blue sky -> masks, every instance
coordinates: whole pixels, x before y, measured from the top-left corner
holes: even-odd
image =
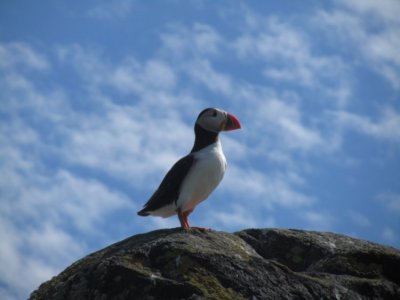
[[[221,139],[229,166],[223,182],[207,201],[198,206],[190,219],[192,224],[231,232],[250,227],[296,228],[338,232],[400,248],[400,19],[400,2],[396,0],[276,1],[201,1],[192,0],[148,1],[126,0],[96,1],[42,1],[39,7],[34,1],[1,1],[0,8],[0,167],[0,299],[23,299],[42,282],[57,274],[75,260],[123,238],[159,228],[179,226],[177,219],[141,218],[136,215],[173,163],[191,149],[193,141],[193,124],[199,112],[206,107],[221,107],[241,119],[242,130],[222,134]]]

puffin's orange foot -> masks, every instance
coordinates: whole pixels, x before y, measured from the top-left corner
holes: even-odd
[[[179,209],[177,212],[180,223],[183,230],[187,231],[190,229],[194,229],[198,230],[202,232],[210,232],[211,230],[212,229],[199,227],[194,226],[190,226],[189,222],[188,221],[188,216],[192,211],[192,210],[184,212],[183,212]]]
[[[213,230],[210,228],[204,228],[195,226],[191,226],[188,228],[193,229],[195,229],[205,233],[206,232],[210,232]]]

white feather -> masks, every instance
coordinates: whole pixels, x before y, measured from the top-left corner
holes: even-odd
[[[195,161],[194,165],[190,170],[182,184],[179,197],[177,201],[177,205],[176,209],[180,209],[184,212],[193,210],[196,205],[205,200],[221,181],[225,173],[227,164],[223,153],[221,144],[218,139],[216,142],[202,149],[195,153]]]
[[[171,204],[165,205],[158,209],[157,210],[149,211],[149,215],[163,217],[161,218],[166,218],[175,215],[177,211],[176,212],[176,208],[177,210],[175,202],[172,202]]]
[[[164,206],[154,211],[148,212],[154,216],[159,216],[164,218],[169,217],[177,213],[177,210],[180,209],[184,212],[193,210],[195,206],[206,199],[222,180],[226,170],[227,165],[225,157],[223,153],[221,144],[218,139],[216,142],[200,150],[194,154],[195,160],[193,167],[189,171],[182,183],[179,196],[176,202]]]

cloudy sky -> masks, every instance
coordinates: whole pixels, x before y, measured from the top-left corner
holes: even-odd
[[[193,124],[199,112],[206,107],[221,107],[241,119],[242,130],[222,134],[221,138],[229,166],[223,182],[207,201],[198,206],[190,220],[195,225],[231,232],[250,227],[295,228],[337,232],[400,248],[400,2],[396,0],[274,1],[227,1],[176,0],[156,1],[123,0],[85,1],[42,1],[4,0],[0,8],[0,299],[23,299],[42,282],[57,274],[75,260],[124,238],[159,228],[179,226],[177,219],[143,218],[136,215],[172,164],[191,149],[193,141]]]

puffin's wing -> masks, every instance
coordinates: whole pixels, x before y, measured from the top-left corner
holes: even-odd
[[[178,199],[181,185],[185,177],[193,165],[195,161],[194,157],[191,153],[176,162],[166,175],[158,188],[144,206],[142,210],[138,212],[138,215],[145,216],[149,214],[148,212],[156,210],[166,205],[170,204]]]

